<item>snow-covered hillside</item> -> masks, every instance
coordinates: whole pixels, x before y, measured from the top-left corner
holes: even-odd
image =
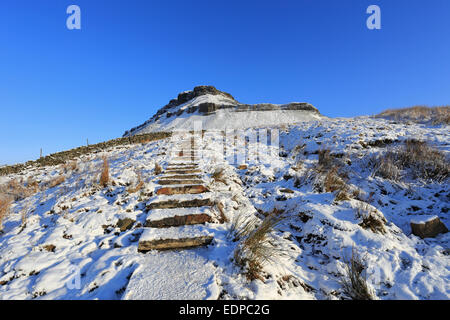
[[[98,154],[83,155],[67,165],[27,169],[18,174],[0,177],[0,186],[13,183],[34,189],[14,200],[0,236],[0,299],[343,299],[349,296],[342,283],[347,277],[346,261],[355,249],[363,264],[369,290],[376,299],[450,299],[450,233],[422,239],[412,233],[410,222],[418,219],[423,222],[435,215],[449,228],[450,191],[448,187],[448,159],[450,144],[448,127],[401,123],[366,117],[347,119],[326,119],[315,115],[316,120],[285,126],[258,125],[272,133],[278,131],[279,145],[245,138],[242,145],[236,144],[235,136],[225,136],[219,131],[208,131],[196,137],[195,144],[186,149],[181,145],[190,138],[189,132],[180,132],[169,138],[142,144],[114,147]],[[401,151],[409,139],[426,140],[437,155],[447,157],[435,166],[430,162],[424,167],[429,176],[419,175],[409,161],[410,167],[392,161],[388,170],[384,155]],[[245,232],[245,221],[252,221],[259,231],[268,218],[278,219],[257,244],[272,254],[258,266],[251,264],[253,258],[248,250],[255,244],[248,240],[257,238],[254,233]],[[142,244],[173,245],[181,236],[196,240],[200,236],[208,237],[203,246],[180,250],[142,252]],[[156,221],[183,221],[195,215],[206,217],[202,224],[176,226],[164,229],[149,228]],[[110,181],[105,187],[99,184],[103,155],[109,160]],[[194,186],[205,186],[205,193],[166,195],[170,191],[183,192]],[[192,204],[204,200],[208,207],[168,208],[175,203]],[[233,104],[231,98],[222,95],[216,101]],[[252,161],[250,150],[264,150]],[[146,131],[153,123],[132,132]],[[212,99],[202,94],[202,99]]]
[[[323,117],[316,108],[307,103],[291,103],[283,105],[273,104],[262,104],[252,105],[242,104],[235,100],[230,94],[222,92],[210,86],[199,86],[190,91],[183,92],[179,96],[157,112],[152,118],[141,125],[126,132],[124,136],[161,131],[186,130],[191,130],[198,125],[204,130],[244,129],[253,127],[272,126],[297,123],[305,121],[322,119]]]

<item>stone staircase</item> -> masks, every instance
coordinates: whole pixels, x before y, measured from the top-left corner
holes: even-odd
[[[143,253],[154,250],[185,249],[208,245],[213,241],[213,235],[204,224],[220,221],[212,208],[216,205],[213,196],[202,179],[203,173],[200,167],[198,153],[190,137],[180,141],[173,149],[171,160],[158,180],[159,187],[155,190],[155,196],[150,199],[146,206],[147,216],[143,232],[138,243],[138,251]]]

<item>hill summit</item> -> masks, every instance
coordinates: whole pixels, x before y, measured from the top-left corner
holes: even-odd
[[[194,122],[201,121],[203,129],[213,130],[234,129],[242,129],[261,126],[275,126],[305,121],[317,120],[323,118],[317,108],[306,102],[293,102],[286,104],[274,104],[270,103],[250,104],[244,104],[237,101],[231,94],[219,90],[212,86],[197,86],[192,90],[183,92],[178,95],[176,99],[172,99],[169,103],[160,109],[148,120],[142,124],[125,132],[124,136],[130,136],[138,134],[161,131],[185,130],[192,129]]]

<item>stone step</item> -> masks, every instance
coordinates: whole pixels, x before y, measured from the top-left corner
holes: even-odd
[[[202,173],[202,171],[198,169],[171,169],[169,170],[165,170],[165,173],[172,174],[177,174],[175,175],[182,174],[198,174]]]
[[[183,174],[179,174],[181,175],[164,175],[160,178],[162,179],[173,180],[180,180],[187,179],[187,180],[191,179],[195,179],[200,180],[201,178],[201,176],[199,175]]]
[[[198,155],[199,153],[199,151],[197,150],[187,150],[182,152],[177,150],[178,151],[174,151],[170,152],[171,155],[176,156],[187,156]]]
[[[199,225],[194,225],[190,226],[175,227],[160,229],[162,228],[145,228],[139,240],[138,249],[139,252],[146,252],[152,250],[162,250],[181,249],[192,248],[201,246],[205,246],[211,243],[213,239],[213,234],[206,227]]]
[[[163,209],[182,208],[186,208],[206,206],[212,206],[215,202],[211,199],[212,195],[209,191],[205,193],[197,194],[185,194],[163,195],[159,195],[154,197],[148,202],[146,207],[148,211],[155,209]]]
[[[196,164],[192,164],[188,165],[188,164],[179,165],[169,164],[166,169],[166,171],[169,170],[169,171],[174,170],[192,170],[199,169],[198,165]]]
[[[193,163],[198,164],[198,163],[200,159],[195,157],[191,157],[193,158],[172,158],[171,161],[172,164],[176,164],[185,162],[189,162]]]
[[[193,158],[196,158],[197,160],[200,158],[193,156],[189,155],[181,156],[176,156],[176,155],[171,158],[174,160],[189,160]]]
[[[164,195],[185,194],[198,194],[203,193],[209,191],[204,185],[200,184],[199,184],[194,185],[175,186],[169,187],[162,187],[158,189],[157,188],[156,194],[159,195]]]
[[[205,182],[199,179],[171,179],[165,178],[160,180],[157,183],[160,185],[191,185],[202,184]]]
[[[161,209],[155,209],[150,211],[146,220],[145,227],[160,228],[164,228],[188,225],[203,224],[207,222],[212,222],[213,214],[210,207],[189,208]]]
[[[192,162],[184,162],[174,163],[172,162],[168,164],[167,167],[177,167],[175,168],[182,167],[190,167],[194,166],[198,167],[198,163]]]

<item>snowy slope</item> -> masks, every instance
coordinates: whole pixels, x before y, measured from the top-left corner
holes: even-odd
[[[29,169],[19,174],[0,177],[0,185],[15,179],[24,183],[29,179],[39,181],[42,190],[13,203],[10,215],[4,220],[4,231],[0,236],[0,299],[218,299],[346,299],[340,280],[345,273],[344,260],[354,247],[365,258],[369,285],[378,299],[450,299],[450,233],[441,234],[434,238],[421,239],[411,233],[410,221],[437,216],[449,227],[450,197],[447,180],[441,182],[407,179],[397,182],[372,175],[368,162],[371,157],[385,152],[387,148],[399,146],[408,138],[426,139],[435,147],[448,155],[450,151],[449,127],[395,123],[387,120],[362,117],[348,119],[321,119],[280,128],[280,157],[274,152],[263,155],[258,163],[247,161],[247,169],[223,157],[223,136],[219,133],[207,132],[202,139],[200,168],[206,173],[206,183],[214,198],[222,201],[228,221],[222,225],[211,223],[204,226],[215,237],[212,245],[191,251],[138,253],[137,244],[146,218],[145,207],[156,189],[155,162],[165,167],[170,161],[170,148],[179,136],[146,144],[112,148],[104,153],[110,161],[111,176],[115,183],[106,188],[99,187],[98,182],[103,154],[86,155],[77,160],[77,168],[67,170],[63,166]],[[241,214],[261,218],[275,209],[281,211],[286,217],[273,234],[278,250],[284,254],[265,266],[262,280],[249,281],[234,260],[234,253],[238,244],[229,236],[233,218]],[[334,193],[318,189],[319,178],[313,178],[318,159],[317,150],[329,147],[346,165],[349,187],[361,192],[338,202]],[[361,217],[357,213],[362,206],[386,220],[385,233],[377,233],[361,226]],[[122,231],[116,224],[122,218],[130,218],[136,221],[129,230]],[[49,181],[63,174],[66,180],[53,188],[42,187]],[[213,180],[212,175],[220,167],[224,172],[226,184]],[[134,193],[127,191],[138,184],[140,175],[144,184],[143,188]],[[80,276],[79,287],[70,286],[74,274]],[[234,147],[227,141],[229,150]],[[25,224],[22,218],[25,211]]]

